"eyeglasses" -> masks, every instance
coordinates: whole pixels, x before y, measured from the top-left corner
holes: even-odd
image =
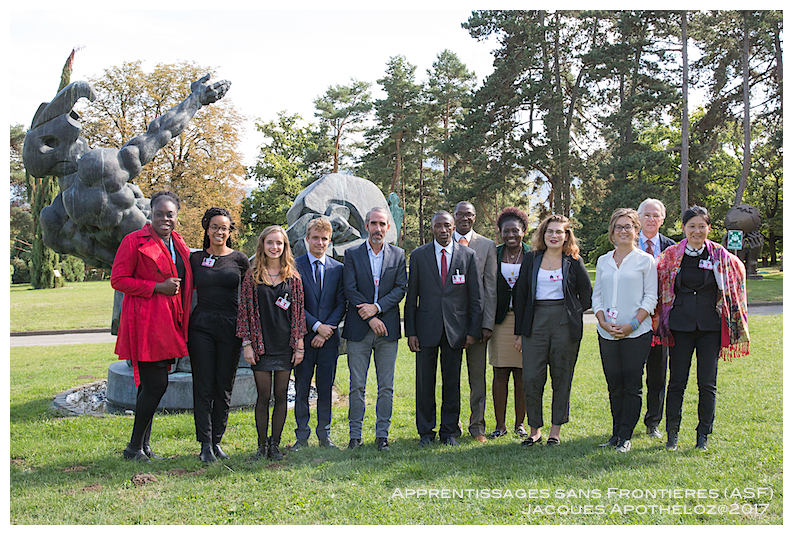
[[[642,218],[647,219],[664,219],[662,218],[664,217],[659,214],[654,214],[644,213],[643,215],[642,213]]]
[[[230,228],[225,226],[210,225],[208,230],[214,233],[215,232],[219,232],[226,233],[230,231]]]
[[[550,236],[561,236],[565,234],[567,232],[564,230],[558,230],[548,229],[545,231],[545,235]]]
[[[626,226],[620,225],[615,225],[614,227],[614,231],[620,233],[618,232],[626,231],[630,231],[636,228],[635,227],[634,225],[624,225]]]

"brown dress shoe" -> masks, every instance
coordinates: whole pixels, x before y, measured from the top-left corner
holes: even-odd
[[[474,435],[473,438],[478,441],[482,443],[487,442],[487,438],[483,435]]]

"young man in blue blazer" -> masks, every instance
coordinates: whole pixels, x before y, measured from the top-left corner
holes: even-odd
[[[332,387],[334,383],[340,342],[338,327],[344,316],[346,308],[343,287],[343,264],[325,255],[331,241],[332,227],[327,219],[321,217],[310,220],[305,233],[309,251],[296,259],[296,265],[302,279],[304,290],[306,324],[308,332],[304,340],[305,354],[303,361],[295,369],[295,383],[296,395],[294,411],[297,426],[295,432],[297,440],[292,447],[293,452],[307,445],[310,434],[309,421],[310,417],[308,400],[312,378],[316,371],[317,405],[317,423],[316,432],[320,446],[336,448],[330,437],[330,425],[332,417]]]

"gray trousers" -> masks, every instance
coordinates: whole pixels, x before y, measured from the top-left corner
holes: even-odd
[[[487,343],[477,342],[465,350],[470,392],[470,417],[468,430],[472,436],[484,435],[486,430],[485,415],[487,390],[486,388],[485,375],[487,360]]]
[[[542,402],[543,393],[549,369],[551,378],[552,392],[552,425],[561,425],[569,421],[569,403],[572,380],[580,343],[571,337],[564,302],[560,301],[536,301],[535,306],[531,337],[522,336],[523,374],[523,385],[525,402],[529,425],[534,428],[543,427]]]
[[[349,417],[350,438],[361,439],[363,421],[365,413],[365,389],[372,352],[374,352],[374,359],[378,390],[376,405],[376,438],[387,438],[389,433],[393,403],[393,387],[395,368],[398,346],[398,340],[389,341],[382,337],[377,335],[370,329],[366,336],[359,342],[347,340],[347,358],[350,377],[349,402]]]

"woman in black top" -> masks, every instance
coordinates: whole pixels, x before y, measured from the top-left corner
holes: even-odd
[[[231,234],[236,227],[227,209],[214,207],[207,210],[202,220],[202,226],[205,230],[202,250],[191,253],[190,261],[198,294],[198,303],[191,315],[188,333],[188,344],[193,376],[194,415],[197,439],[201,444],[200,459],[204,462],[212,462],[220,458],[225,459],[229,456],[221,449],[219,444],[226,429],[233,386],[240,357],[241,340],[235,334],[240,280],[249,268],[249,261],[244,254],[231,248]]]

